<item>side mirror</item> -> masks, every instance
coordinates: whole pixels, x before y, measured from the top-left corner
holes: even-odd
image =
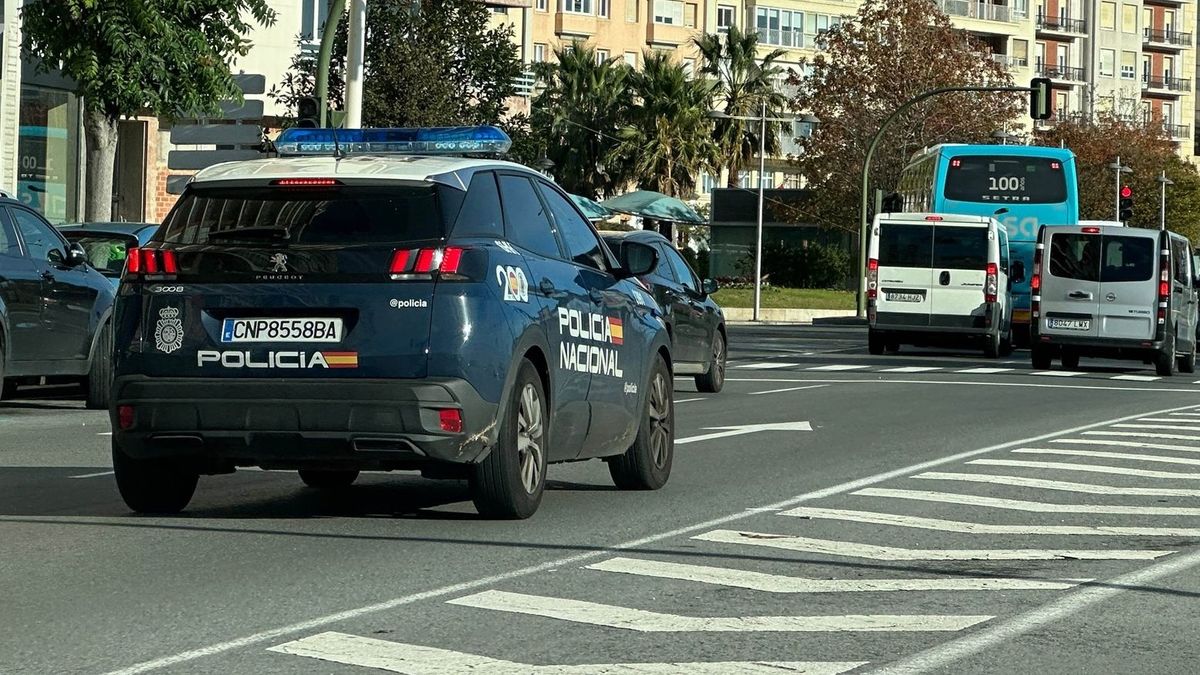
[[[1010,265],[1010,276],[1013,283],[1020,283],[1025,281],[1026,270],[1023,261],[1013,261]]]
[[[717,292],[719,288],[718,282],[713,279],[704,279],[702,282],[702,290],[705,295],[711,295]]]
[[[658,263],[658,252],[654,247],[637,242],[627,242],[621,246],[621,262],[624,275],[629,277],[646,275],[653,271]]]
[[[72,267],[80,266],[88,261],[87,254],[82,245],[76,242],[71,242],[68,247],[66,258],[66,264]]]

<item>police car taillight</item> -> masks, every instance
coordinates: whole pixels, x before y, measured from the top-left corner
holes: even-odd
[[[132,247],[127,250],[125,269],[125,278],[132,280],[139,280],[146,277],[154,277],[164,279],[174,278],[178,273],[178,262],[175,252],[170,250],[161,250]]]
[[[994,304],[997,300],[998,286],[998,265],[995,263],[987,263],[986,270],[985,293],[985,302]]]
[[[389,274],[393,280],[428,278],[435,274],[441,277],[459,275],[463,255],[466,249],[459,247],[444,247],[442,248],[428,248],[409,250],[398,250],[394,252],[389,267]]]

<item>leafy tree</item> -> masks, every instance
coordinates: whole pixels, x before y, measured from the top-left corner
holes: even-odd
[[[167,117],[213,111],[221,99],[240,99],[241,93],[231,77],[230,60],[247,53],[252,43],[245,37],[254,23],[271,26],[276,17],[266,0],[59,0],[26,3],[21,13],[26,55],[39,58],[42,70],[57,69],[76,83],[75,93],[82,98],[87,156],[86,220],[107,220],[111,218],[112,188],[119,120],[145,113]]]
[[[726,34],[705,34],[692,38],[701,58],[700,73],[715,80],[718,108],[732,117],[756,117],[760,115],[765,101],[768,112],[776,112],[785,109],[787,98],[775,88],[775,81],[785,72],[776,62],[787,53],[781,49],[776,49],[759,58],[757,32],[732,25]],[[728,170],[728,187],[738,187],[740,170],[752,162],[759,149],[760,122],[734,119],[716,119],[714,133],[723,161],[719,167]],[[778,155],[780,123],[767,123],[766,150],[769,155]]]
[[[595,50],[580,41],[558,47],[555,51],[555,62],[536,63],[535,68],[541,90],[532,103],[531,125],[536,135],[545,139],[547,156],[555,165],[552,170],[557,181],[565,190],[593,199],[611,195],[628,181],[620,156],[614,151],[619,130],[623,127],[632,101],[629,80],[632,70],[613,59],[597,62]]]
[[[1115,171],[1108,166],[1119,156],[1122,164],[1131,167],[1133,172],[1122,175],[1122,183],[1131,187],[1134,193],[1134,215],[1129,225],[1158,229],[1160,221],[1160,172],[1165,171],[1174,184],[1167,188],[1167,228],[1183,233],[1195,242],[1200,234],[1200,226],[1195,217],[1200,211],[1200,176],[1194,167],[1179,157],[1159,121],[1105,113],[1094,121],[1084,120],[1060,121],[1047,130],[1037,134],[1036,140],[1039,144],[1057,147],[1061,144],[1075,153],[1079,185],[1080,218],[1110,220],[1115,218],[1116,198]]]
[[[629,167],[632,177],[640,187],[680,198],[692,198],[700,169],[712,166],[717,157],[717,147],[712,138],[712,126],[708,116],[712,98],[713,84],[708,81],[689,78],[682,65],[666,53],[646,50],[643,69],[627,76],[637,102],[628,112],[629,123],[618,132],[620,142],[615,150]]]
[[[870,141],[886,117],[909,99],[930,89],[949,86],[1012,86],[1011,75],[988,55],[986,46],[955,26],[930,0],[864,0],[857,13],[819,38],[823,52],[811,61],[812,73],[806,78],[794,74],[790,81],[798,88],[793,109],[814,114],[822,120],[797,163],[817,196],[799,217],[826,226],[858,231],[862,167]],[[911,152],[937,142],[985,142],[991,134],[1017,116],[1024,100],[1019,95],[991,93],[956,93],[936,96],[914,107],[893,122],[877,148],[872,162],[871,185],[891,189]]]

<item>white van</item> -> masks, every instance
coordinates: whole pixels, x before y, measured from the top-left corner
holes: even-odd
[[[1195,369],[1197,338],[1196,274],[1188,239],[1173,232],[1118,226],[1078,225],[1040,228],[1031,283],[1031,355],[1033,367],[1046,370],[1057,355],[1066,369],[1077,369],[1080,356],[1136,359],[1154,363],[1159,375],[1171,375],[1178,369],[1191,374]]]
[[[901,343],[927,344],[969,341],[981,344],[986,355],[993,358],[1012,353],[1010,274],[1023,279],[1024,271],[1018,261],[1011,271],[1007,230],[995,218],[949,214],[908,213],[876,215],[871,234],[868,265],[868,343],[870,354],[882,354],[885,348],[895,351]]]

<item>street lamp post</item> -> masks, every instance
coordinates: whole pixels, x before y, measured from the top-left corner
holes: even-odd
[[[763,178],[765,174],[765,141],[768,122],[792,122],[798,120],[814,126],[820,123],[819,117],[809,114],[786,117],[768,117],[767,101],[764,96],[760,116],[734,116],[719,110],[710,111],[708,116],[713,119],[728,119],[760,122],[758,190],[755,255],[754,301],[752,319],[755,323],[760,320],[761,302],[761,263],[763,242],[765,190]]]
[[[1161,174],[1157,179],[1161,186],[1160,209],[1160,229],[1165,231],[1166,227],[1165,216],[1166,189],[1168,185],[1172,185],[1174,182],[1167,178],[1164,169]]]

